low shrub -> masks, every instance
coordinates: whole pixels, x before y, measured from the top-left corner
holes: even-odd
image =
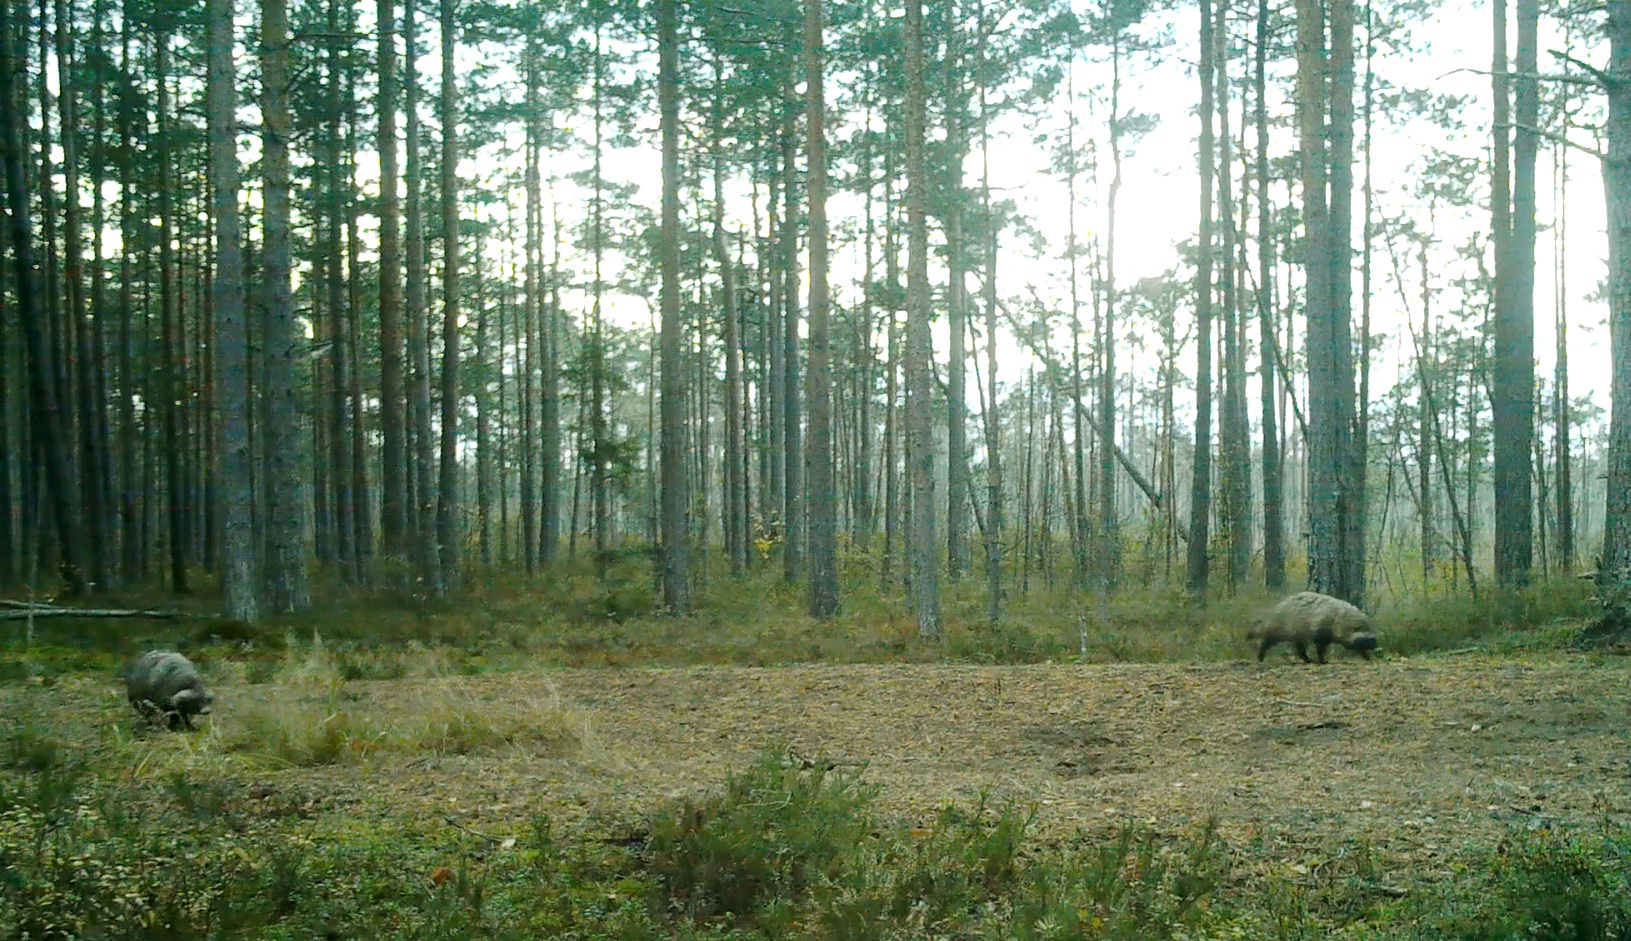
[[[768,904],[784,898],[801,899],[814,885],[835,879],[866,840],[873,825],[870,806],[877,789],[862,784],[858,773],[796,769],[772,752],[747,771],[730,777],[723,791],[700,800],[685,800],[655,820],[650,839],[650,871],[661,889],[662,905],[703,920],[724,914],[749,920]]]

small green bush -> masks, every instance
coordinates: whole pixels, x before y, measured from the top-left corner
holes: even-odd
[[[1075,847],[1047,865],[1030,866],[1016,891],[1007,919],[988,927],[986,937],[1046,940],[1083,938],[1141,939],[1181,937],[1181,929],[1202,922],[1227,870],[1227,854],[1208,824],[1185,846],[1158,843],[1148,832],[1126,827],[1112,840]]]
[[[722,793],[698,801],[686,800],[656,819],[650,842],[650,870],[661,889],[661,904],[702,920],[725,914],[749,920],[766,905],[781,898],[799,899],[815,884],[835,878],[864,843],[873,824],[869,808],[877,789],[862,783],[857,773],[796,769],[771,752],[744,773],[732,775]]]
[[[1409,655],[1477,646],[1516,648],[1560,646],[1574,627],[1588,619],[1591,613],[1591,585],[1578,579],[1545,581],[1520,589],[1481,588],[1477,593],[1443,590],[1421,595],[1407,595],[1377,604],[1373,611],[1384,651]]]
[[[1430,902],[1439,937],[1469,941],[1617,941],[1631,936],[1631,832],[1615,830],[1595,838],[1546,831],[1524,832],[1492,853],[1490,883],[1479,894],[1451,892]]]

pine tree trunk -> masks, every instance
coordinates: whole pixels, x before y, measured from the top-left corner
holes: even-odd
[[[426,254],[424,234],[419,83],[417,68],[417,16],[413,0],[404,0],[405,195],[406,301],[408,361],[412,369],[409,394],[410,417],[414,442],[412,466],[417,505],[410,511],[409,522],[413,525],[419,581],[425,591],[436,592],[442,581],[435,525],[436,492],[433,482],[435,463],[431,413],[431,369]]]
[[[605,290],[603,274],[604,248],[604,178],[603,174],[604,134],[603,96],[604,92],[604,55],[602,47],[603,25],[597,18],[595,40],[593,91],[594,101],[594,184],[592,214],[592,236],[594,259],[594,274],[591,345],[587,362],[591,387],[589,400],[591,440],[590,483],[596,572],[598,580],[605,582],[610,549],[610,515],[606,460],[610,445],[607,438],[606,399],[606,354],[602,303]]]
[[[1330,220],[1326,202],[1328,161],[1325,139],[1325,95],[1328,66],[1325,53],[1324,10],[1318,0],[1299,0],[1297,8],[1298,106],[1305,238],[1306,274],[1304,301],[1308,324],[1305,337],[1309,378],[1309,439],[1308,443],[1309,515],[1308,584],[1310,589],[1336,595],[1341,592],[1342,536],[1340,509],[1342,443],[1339,430],[1331,425],[1335,413],[1336,331],[1331,310]]]
[[[526,340],[521,392],[522,411],[520,503],[523,566],[528,575],[534,573],[540,558],[538,531],[540,519],[537,488],[539,466],[550,458],[541,454],[537,416],[541,391],[539,379],[545,356],[541,318],[541,188],[539,156],[541,126],[540,103],[539,49],[536,32],[529,28],[524,63],[526,105],[524,245],[524,301],[521,333]]]
[[[138,463],[139,427],[135,416],[136,384],[134,365],[135,331],[133,293],[135,274],[132,258],[135,242],[136,211],[133,175],[135,166],[134,113],[140,102],[131,69],[130,45],[133,31],[132,0],[125,0],[121,21],[120,93],[118,104],[120,219],[119,319],[120,325],[118,358],[119,394],[121,573],[126,584],[134,583],[142,575],[141,493]]]
[[[890,305],[886,330],[887,363],[884,438],[884,489],[885,493],[884,550],[881,568],[882,581],[886,586],[890,582],[897,544],[899,540],[901,493],[900,451],[901,423],[900,383],[902,362],[899,320],[896,297],[900,283],[896,219],[893,196],[894,170],[893,149],[886,149],[884,179],[885,277],[890,290]]]
[[[1610,614],[1624,624],[1628,618],[1626,593],[1631,587],[1631,0],[1607,0],[1606,32],[1610,42],[1609,76],[1613,79],[1605,88],[1609,106],[1606,126],[1607,158],[1602,163],[1608,222],[1609,257],[1606,293],[1608,301],[1613,366],[1604,533],[1598,580],[1614,592]]]
[[[20,98],[13,76],[24,73],[15,56],[17,31],[12,24],[12,6],[0,3],[0,141],[5,173],[9,231],[15,265],[17,314],[22,330],[28,364],[29,414],[36,451],[44,460],[44,489],[55,525],[60,572],[71,594],[82,594],[87,588],[74,512],[78,499],[77,488],[69,460],[71,442],[66,420],[51,373],[52,358],[32,257],[31,211],[23,173],[23,135],[27,117],[18,107]]]
[[[326,204],[323,258],[317,263],[325,265],[326,323],[328,328],[329,394],[326,472],[332,498],[332,533],[335,561],[339,564],[343,578],[350,580],[354,558],[353,501],[350,460],[350,438],[347,394],[351,365],[346,354],[342,225],[345,212],[341,131],[342,103],[340,66],[337,40],[329,40],[326,58],[327,76],[327,116],[325,136]],[[328,0],[327,27],[331,35],[339,34],[338,0]]]
[[[946,191],[945,225],[948,280],[946,294],[949,341],[947,376],[947,506],[946,551],[948,580],[959,580],[969,565],[968,535],[970,486],[966,441],[967,404],[966,377],[967,305],[965,248],[963,226],[963,167],[967,144],[962,83],[961,44],[957,3],[947,3],[946,49],[945,54]]]
[[[1436,564],[1437,547],[1435,498],[1432,482],[1432,468],[1435,443],[1434,434],[1436,415],[1433,404],[1432,374],[1426,365],[1434,361],[1432,318],[1432,296],[1427,239],[1423,237],[1419,250],[1419,259],[1422,294],[1423,324],[1416,355],[1419,399],[1418,478],[1420,482],[1420,548],[1422,559],[1423,587],[1429,586]],[[1430,201],[1427,232],[1433,231],[1434,207]]]
[[[64,277],[79,369],[75,369],[83,510],[89,585],[92,590],[106,590],[110,585],[111,573],[106,544],[103,476],[106,472],[103,441],[99,438],[97,417],[100,407],[97,395],[92,323],[89,318],[84,281],[79,177],[77,88],[73,76],[74,53],[71,10],[67,0],[55,0],[55,31],[65,195],[64,208]]]
[[[1115,275],[1117,202],[1122,182],[1122,167],[1120,97],[1121,85],[1121,35],[1119,31],[1112,35],[1111,59],[1112,71],[1109,128],[1112,174],[1106,197],[1107,222],[1104,261],[1104,306],[1098,424],[1101,441],[1098,456],[1098,485],[1099,546],[1096,552],[1101,586],[1108,591],[1120,582],[1122,550],[1116,494],[1116,473],[1114,455],[1116,444],[1116,337],[1118,292]]]
[[[685,454],[686,435],[681,350],[679,243],[678,151],[679,147],[678,0],[660,0],[658,8],[659,91],[662,144],[662,212],[659,260],[661,268],[662,450],[662,509],[661,580],[664,603],[670,613],[680,615],[689,611],[685,517],[687,505]]]
[[[1228,43],[1226,5],[1220,5],[1215,29],[1217,78],[1215,91],[1219,124],[1219,196],[1218,217],[1223,223],[1221,255],[1222,317],[1220,323],[1223,349],[1220,364],[1223,384],[1220,421],[1221,493],[1223,524],[1227,532],[1229,590],[1236,591],[1245,583],[1252,555],[1250,450],[1245,398],[1244,354],[1241,347],[1235,265],[1236,240],[1232,145],[1229,117]]]
[[[368,584],[373,545],[373,525],[368,480],[366,402],[363,395],[362,377],[363,369],[361,324],[363,313],[360,259],[361,242],[358,222],[359,204],[356,182],[356,160],[359,142],[356,84],[354,72],[347,70],[345,91],[347,131],[347,148],[344,196],[345,208],[347,283],[347,323],[346,356],[351,365],[348,389],[350,421],[350,456],[352,507],[353,579],[360,585]],[[343,27],[348,31],[356,31],[354,12]]]
[[[806,0],[805,43],[807,105],[807,180],[810,283],[809,310],[810,350],[809,376],[810,430],[809,450],[810,464],[810,565],[809,608],[812,616],[821,619],[834,617],[840,604],[836,559],[837,509],[832,430],[832,370],[829,327],[830,300],[828,278],[827,168],[826,164],[823,21],[822,0]]]
[[[1191,594],[1204,599],[1207,591],[1209,576],[1209,528],[1211,508],[1211,433],[1212,403],[1211,368],[1212,244],[1214,148],[1214,76],[1213,58],[1216,54],[1210,0],[1200,0],[1201,32],[1200,36],[1201,60],[1199,71],[1201,81],[1199,159],[1201,200],[1196,282],[1195,286],[1197,327],[1196,408],[1187,567],[1187,586]]]
[[[872,549],[876,529],[875,518],[873,407],[876,381],[877,351],[874,340],[876,313],[874,308],[875,278],[874,158],[874,149],[869,136],[862,141],[859,172],[863,182],[864,225],[863,234],[863,281],[859,299],[859,337],[861,362],[857,379],[858,412],[856,433],[854,539],[856,545],[867,551]],[[876,77],[875,65],[868,68],[864,94],[866,127],[871,125]]]
[[[91,185],[93,194],[91,300],[95,320],[91,363],[94,374],[94,408],[95,434],[100,450],[101,513],[95,523],[104,529],[105,571],[110,585],[117,582],[116,544],[119,526],[114,514],[117,503],[108,410],[110,400],[107,349],[107,327],[110,319],[105,287],[107,270],[104,237],[107,225],[105,192],[107,157],[105,82],[92,82],[93,135],[97,143],[97,158],[91,162]],[[107,12],[105,0],[95,0],[92,13],[94,22],[91,43],[107,60],[105,47]],[[0,505],[9,505],[8,501],[0,500]]]
[[[0,300],[0,590],[14,589],[18,583],[19,531],[14,522],[17,493],[13,485],[13,473],[28,465],[22,454],[23,435],[20,428],[14,437],[11,419],[14,381],[27,370],[14,365],[17,357],[13,354],[11,320],[16,308]],[[4,258],[6,244],[9,240],[9,226],[0,226],[0,261]],[[9,93],[10,85],[5,79],[0,79],[0,94]],[[0,45],[10,42],[4,34],[0,34]]]
[[[1357,346],[1360,358],[1358,369],[1358,388],[1355,411],[1353,447],[1356,465],[1355,531],[1359,536],[1362,553],[1369,538],[1370,502],[1368,484],[1372,348],[1372,285],[1374,186],[1373,133],[1375,71],[1374,66],[1374,45],[1375,29],[1372,5],[1366,4],[1366,39],[1363,117],[1365,174],[1363,184],[1362,246],[1361,253],[1361,303],[1360,330]],[[1366,562],[1362,559],[1357,569],[1359,581],[1363,586]],[[1386,521],[1388,503],[1384,499],[1382,517]]]
[[[222,579],[228,619],[253,624],[259,616],[260,566],[254,535],[249,383],[250,361],[243,295],[243,263],[240,244],[239,211],[240,172],[236,150],[237,134],[233,20],[234,0],[210,0],[208,5],[209,51],[207,95],[212,203],[216,242],[212,305],[216,323],[214,360],[219,436],[219,461],[224,521]]]
[[[492,509],[494,465],[490,379],[492,375],[488,304],[483,277],[479,269],[475,273],[471,302],[475,329],[473,388],[476,411],[476,513],[479,557],[484,568],[490,569],[493,563]],[[472,258],[483,259],[483,238],[478,234],[473,245]]]
[[[187,499],[182,461],[181,418],[183,352],[180,320],[182,315],[177,282],[177,264],[174,256],[173,197],[174,188],[170,149],[170,103],[168,70],[170,35],[162,28],[155,40],[155,75],[158,86],[157,107],[158,160],[157,177],[158,193],[162,358],[161,411],[163,420],[168,514],[168,541],[171,589],[178,594],[188,591],[187,577],[189,538],[187,526]]]
[[[740,575],[746,563],[747,532],[743,491],[744,469],[742,427],[742,371],[735,273],[724,230],[723,83],[720,64],[716,58],[714,77],[714,99],[711,117],[713,197],[712,218],[715,261],[720,271],[721,312],[726,373],[725,513],[724,520],[726,550],[732,575]]]
[[[1338,545],[1334,589],[1330,592],[1359,606],[1364,604],[1366,543],[1365,498],[1368,461],[1356,411],[1355,368],[1352,337],[1352,215],[1355,69],[1354,60],[1354,0],[1331,0],[1330,171],[1329,229],[1331,386],[1328,428],[1335,431],[1336,440],[1333,445]]]
[[[544,312],[544,324],[541,329],[545,358],[540,414],[541,463],[540,474],[540,563],[546,565],[554,561],[559,541],[562,460],[559,421],[559,367],[563,333],[560,302],[562,233],[552,187],[552,229],[554,245],[551,282],[551,298]]]
[[[926,115],[923,16],[921,0],[906,0],[905,5],[907,213],[909,245],[908,276],[908,333],[906,346],[907,400],[907,436],[912,485],[911,543],[913,600],[920,637],[938,640],[941,626],[932,418],[933,369],[926,208],[928,179],[925,166],[924,141]]]
[[[401,209],[398,188],[400,173],[397,134],[397,112],[400,81],[395,48],[397,29],[395,0],[377,0],[379,90],[377,99],[380,172],[379,220],[380,420],[382,439],[381,466],[381,532],[383,552],[396,557],[404,554],[409,528],[406,478],[409,467],[405,444],[402,315]]]
[[[997,260],[999,226],[991,204],[990,165],[990,131],[991,117],[988,109],[985,61],[982,53],[980,64],[980,119],[982,174],[981,200],[986,223],[985,264],[983,295],[985,314],[988,392],[983,410],[987,469],[987,520],[985,534],[985,564],[987,583],[987,620],[994,625],[1000,621],[1002,606],[1001,540],[1004,524],[1004,503],[1001,450],[1001,419],[998,392],[997,347],[998,325]],[[979,12],[982,33],[986,24],[983,0]]]
[[[1568,147],[1560,144],[1556,151],[1555,163],[1558,181],[1556,214],[1557,264],[1556,360],[1554,386],[1555,454],[1556,540],[1558,565],[1566,577],[1573,575],[1576,562],[1572,472],[1572,409],[1569,392],[1566,238],[1567,226],[1567,195],[1569,174]]]
[[[1538,0],[1517,0],[1516,101],[1516,131],[1513,137],[1514,176],[1509,220],[1503,220],[1499,204],[1495,215],[1497,263],[1491,400],[1495,483],[1495,567],[1498,584],[1514,588],[1528,583],[1533,553],[1532,510],[1533,494],[1531,456],[1534,434],[1534,371],[1533,354],[1537,127],[1539,122],[1537,60]],[[1502,118],[1506,88],[1502,75],[1503,40],[1496,45],[1496,174],[1493,197],[1499,202],[1506,193],[1500,175],[1509,128]],[[1496,2],[1498,28],[1505,33],[1505,2]]]
[[[457,0],[441,0],[442,79],[440,116],[442,121],[441,204],[443,231],[443,310],[441,394],[441,444],[436,519],[441,581],[437,590],[447,592],[458,582],[460,568],[458,430],[459,362],[460,248],[458,192],[458,132],[459,116],[455,57]]]
[[[42,293],[44,324],[50,356],[49,367],[57,405],[61,410],[66,443],[68,467],[77,480],[79,463],[76,447],[73,373],[76,359],[72,352],[73,322],[65,312],[61,296],[62,283],[56,226],[61,213],[56,204],[54,149],[51,129],[54,98],[48,80],[51,40],[49,0],[39,0],[37,7],[37,87],[40,127],[37,142],[39,151],[38,180],[43,287]],[[53,538],[55,530],[39,523],[39,538],[33,545],[37,547],[39,558],[37,570],[48,570],[54,566],[60,567],[62,548]],[[49,508],[37,499],[30,504],[37,514]],[[18,5],[21,11],[29,6],[25,0]],[[76,498],[74,508],[77,515],[81,502]]]
[[[289,38],[286,0],[262,0],[260,40],[263,95],[263,302],[267,316],[264,343],[267,407],[266,447],[268,468],[267,491],[269,509],[267,558],[268,602],[273,613],[305,611],[311,605],[307,568],[310,547],[299,468],[300,408],[294,366],[303,353],[291,290],[290,210],[289,204],[291,123],[289,107]]]
[[[796,111],[790,100],[784,110],[786,117],[781,132],[782,203],[783,207],[779,237],[783,336],[781,403],[783,408],[784,484],[783,494],[784,524],[783,556],[785,581],[795,583],[802,577],[805,530],[804,509],[805,489],[801,418],[801,394],[799,355],[799,318],[797,243],[797,202],[795,197]]]
[[[1074,59],[1067,67],[1067,106],[1069,117],[1067,128],[1067,248],[1069,271],[1071,356],[1070,381],[1075,490],[1066,490],[1067,503],[1073,510],[1067,515],[1078,582],[1085,578],[1087,559],[1084,481],[1086,436],[1082,425],[1085,411],[1082,374],[1081,337],[1083,332],[1080,313],[1081,303],[1079,291],[1079,259],[1081,252],[1076,221],[1078,160],[1076,137],[1076,98],[1074,82]]]
[[[1275,266],[1269,167],[1269,128],[1266,100],[1266,68],[1269,25],[1269,0],[1259,0],[1257,16],[1255,74],[1256,173],[1259,190],[1258,243],[1259,256],[1258,305],[1261,380],[1263,511],[1265,587],[1272,592],[1283,592],[1286,586],[1282,470],[1279,431],[1276,412],[1276,383],[1273,350],[1275,342],[1274,281]]]

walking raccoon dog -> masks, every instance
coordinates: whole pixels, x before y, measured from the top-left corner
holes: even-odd
[[[182,654],[166,651],[150,651],[139,658],[127,668],[124,674],[129,702],[136,711],[150,721],[157,717],[169,728],[174,729],[178,724],[189,730],[193,730],[192,717],[210,714],[214,695],[206,690],[197,668]]]
[[[1377,637],[1369,616],[1353,605],[1340,599],[1314,592],[1305,591],[1287,597],[1255,620],[1247,635],[1248,639],[1259,639],[1258,660],[1262,661],[1269,650],[1280,642],[1290,643],[1298,657],[1308,663],[1307,645],[1313,642],[1319,664],[1327,663],[1327,651],[1333,643],[1358,652],[1366,660],[1377,646]]]

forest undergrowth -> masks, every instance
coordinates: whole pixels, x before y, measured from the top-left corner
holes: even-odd
[[[693,615],[675,619],[659,611],[648,558],[619,555],[602,582],[588,559],[531,576],[499,571],[469,573],[468,590],[443,598],[428,597],[395,572],[379,572],[375,588],[332,582],[315,585],[318,601],[311,614],[269,619],[252,627],[219,619],[216,587],[206,581],[194,595],[180,598],[157,591],[130,591],[108,598],[105,605],[176,610],[183,616],[171,621],[57,619],[11,623],[0,652],[0,679],[58,670],[109,669],[132,651],[155,645],[234,658],[278,656],[290,638],[321,637],[332,647],[387,662],[408,643],[438,649],[483,669],[507,665],[586,666],[923,662],[1022,663],[1067,662],[1107,663],[1227,662],[1252,652],[1243,635],[1252,616],[1274,600],[1260,589],[1216,590],[1204,605],[1180,587],[1128,587],[1107,596],[1077,588],[1063,571],[1007,595],[999,622],[989,622],[983,580],[971,577],[944,584],[944,635],[939,642],[922,641],[897,578],[886,584],[875,560],[848,565],[839,615],[825,623],[808,617],[805,590],[762,568],[738,577],[716,571],[696,589]],[[1527,650],[1568,646],[1597,613],[1591,582],[1560,578],[1515,591],[1486,588],[1474,593],[1445,581],[1377,590],[1369,607],[1388,652],[1405,655],[1468,649]]]
[[[1622,677],[1618,658],[1570,650],[1592,606],[1590,585],[1564,581],[1510,594],[1437,592],[1377,600],[1383,663],[1255,664],[1241,633],[1263,595],[1195,603],[1182,593],[1126,590],[1104,604],[1059,582],[1010,599],[1000,625],[988,626],[976,581],[948,585],[946,637],[939,646],[918,642],[910,616],[870,575],[851,574],[842,615],[827,625],[803,616],[803,595],[771,577],[712,577],[694,616],[672,620],[653,611],[645,564],[630,560],[600,585],[586,566],[533,581],[489,577],[480,591],[434,602],[406,591],[325,586],[321,613],[252,630],[211,618],[208,592],[173,606],[191,616],[172,621],[11,621],[0,698],[11,718],[0,765],[0,938],[1037,938],[1619,938],[1631,931],[1631,821],[1624,787],[1592,785],[1627,772],[1614,759],[1619,702],[1595,702],[1592,689]],[[110,670],[147,643],[185,648],[222,694],[221,706],[196,736],[148,732],[132,719]],[[135,594],[109,603],[165,603]]]

